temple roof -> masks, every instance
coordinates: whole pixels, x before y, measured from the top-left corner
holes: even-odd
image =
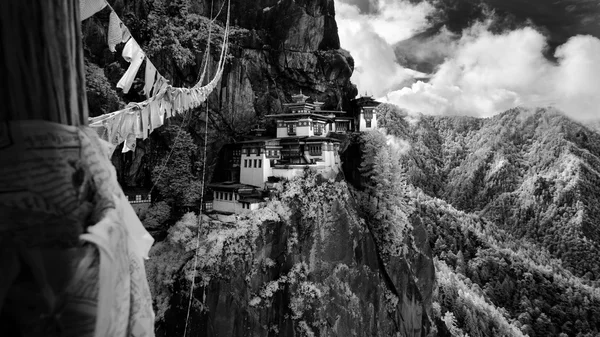
[[[279,138],[279,139],[281,143],[299,142],[302,141],[325,141],[340,142],[340,140],[334,138],[318,136],[289,136],[291,137]]]
[[[333,114],[327,115],[322,114],[313,112],[299,112],[297,113],[289,113],[277,114],[267,115],[264,117],[271,118],[295,118],[299,119],[303,117],[309,117],[317,119],[331,119],[335,117]]]
[[[225,191],[232,191],[237,192],[238,190],[245,189],[253,190],[256,188],[255,186],[238,183],[229,181],[230,182],[224,182],[214,183],[208,184],[208,187],[214,190]]]
[[[238,202],[243,203],[249,203],[251,204],[264,202],[265,201],[259,198],[242,198],[238,200]]]
[[[303,94],[302,95],[302,91],[301,90],[299,94],[292,95],[292,97],[293,101],[297,103],[300,102],[304,102],[310,97]]]

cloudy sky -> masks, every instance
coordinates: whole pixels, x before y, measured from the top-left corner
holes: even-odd
[[[350,51],[355,60],[356,67],[352,80],[358,87],[360,94],[367,93],[412,111],[428,114],[464,115],[488,117],[516,106],[541,106],[554,105],[571,116],[581,120],[600,117],[600,42],[595,24],[600,18],[600,6],[598,0],[558,0],[564,7],[541,8],[547,0],[517,1],[481,0],[489,2],[480,15],[474,15],[473,20],[460,22],[451,21],[452,13],[442,13],[440,2],[397,0],[336,0],[336,15],[342,47]],[[519,5],[529,2],[529,7]],[[499,4],[505,8],[492,7]],[[455,18],[463,18],[460,13]]]

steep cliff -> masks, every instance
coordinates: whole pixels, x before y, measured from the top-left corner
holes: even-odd
[[[197,270],[187,333],[191,335],[214,336],[425,336],[431,331],[431,303],[435,278],[430,246],[424,226],[417,220],[406,217],[395,218],[383,227],[353,199],[363,194],[341,181],[330,181],[309,173],[300,179],[283,183],[266,208],[241,217],[184,215],[152,249],[147,269],[157,315],[156,329],[159,336],[184,334],[193,269]],[[325,109],[341,109],[357,92],[349,80],[354,67],[352,57],[339,46],[333,0],[276,0],[254,1],[232,0],[232,40],[223,78],[204,106],[186,117],[173,118],[146,141],[139,140],[135,154],[122,154],[116,149],[113,161],[124,186],[150,186],[156,179],[156,168],[162,166],[174,146],[167,169],[176,164],[188,181],[163,181],[169,187],[195,184],[201,175],[202,150],[205,112],[208,106],[207,180],[211,177],[219,150],[226,142],[243,139],[256,124],[272,127],[263,116],[281,111],[282,103],[300,91],[325,103]],[[223,34],[224,10],[217,16],[226,1],[154,0],[109,1],[159,71],[177,86],[189,86],[195,83],[202,62],[210,17],[216,16],[218,25],[213,25],[208,75],[213,74]],[[104,113],[126,102],[141,100],[142,79],[138,76],[130,93],[125,95],[112,89],[128,65],[119,58],[122,45],[118,46],[116,55],[107,51],[104,40],[108,13],[103,11],[84,23],[89,90],[95,114]],[[146,222],[159,232],[164,231],[170,215],[177,217],[178,200],[187,200],[191,193],[180,196],[162,189],[161,196],[171,207],[162,202],[149,211]],[[403,230],[389,242],[384,233],[396,225]],[[201,227],[198,259],[194,258],[198,223]]]
[[[216,154],[223,144],[242,137],[258,124],[268,126],[264,116],[281,111],[281,103],[289,100],[291,95],[300,91],[326,103],[325,108],[339,109],[356,94],[356,88],[349,81],[353,71],[353,60],[348,52],[340,48],[333,1],[329,0],[279,1],[275,0],[255,1],[234,0],[230,3],[233,26],[230,53],[223,78],[208,100],[209,112],[209,149],[207,161],[209,177],[216,160]],[[214,74],[226,15],[226,1],[155,0],[151,1],[129,0],[109,1],[160,72],[176,86],[192,86],[197,79],[208,35],[208,17],[215,16],[222,9],[213,28],[209,74]],[[104,10],[83,24],[86,47],[86,56],[92,68],[96,64],[103,68],[106,80],[98,79],[98,71],[91,72],[87,82],[96,84],[89,89],[89,94],[94,97],[92,111],[96,113],[109,112],[115,105],[115,92],[105,89],[107,82],[114,87],[128,65],[118,56],[122,46],[118,46],[115,54],[108,52],[105,41],[108,12]],[[146,150],[135,154],[131,159],[117,154],[113,160],[125,186],[141,186],[150,184],[150,172],[165,154],[160,151],[152,151],[153,143],[162,141],[157,134],[140,147]],[[204,140],[204,108],[199,108],[184,126],[200,144]],[[139,93],[143,84],[140,71],[138,80],[134,83],[132,92],[121,96],[121,101],[138,101],[143,99]],[[171,123],[184,123],[178,119],[174,119]]]
[[[375,336],[426,336],[430,330],[430,309],[434,277],[433,262],[425,229],[418,220],[411,221],[410,230],[399,244],[407,247],[407,254],[386,258],[373,226],[362,218],[349,188],[341,181],[327,180],[308,172],[305,176],[283,184],[267,207],[240,218],[222,216],[214,219],[204,216],[196,281],[188,330],[191,335],[216,336]],[[157,326],[158,336],[183,334],[190,286],[197,219],[191,212],[172,228],[167,239],[154,247],[147,267],[158,314]]]

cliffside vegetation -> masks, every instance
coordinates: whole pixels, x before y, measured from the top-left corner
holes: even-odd
[[[325,178],[308,170],[303,176],[281,183],[265,207],[241,216],[203,216],[199,221],[194,213],[188,213],[169,229],[167,238],[154,246],[147,267],[157,314],[157,330],[166,335],[182,333],[194,266],[194,252],[197,246],[196,231],[200,229],[199,253],[196,268],[197,272],[190,319],[191,334],[241,336],[249,334],[266,336],[387,335],[401,333],[411,336],[424,336],[430,328],[428,299],[433,289],[433,263],[430,253],[421,248],[403,247],[414,236],[407,223],[370,224],[359,216],[349,188],[344,181]],[[404,229],[403,238],[380,234],[397,231],[392,226]],[[419,264],[411,263],[411,257],[423,255]],[[393,248],[399,250],[403,256],[391,255]],[[376,168],[373,174],[381,174]],[[384,242],[377,238],[391,240]]]

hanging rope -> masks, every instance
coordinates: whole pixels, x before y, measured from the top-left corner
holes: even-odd
[[[212,18],[209,23],[209,33],[208,37],[206,50],[204,60],[204,66],[202,72],[202,74],[198,77],[196,83],[195,87],[196,86],[202,85],[208,66],[208,57],[210,54],[210,49],[212,29],[212,24],[218,17],[221,13],[225,5],[225,2],[223,3],[216,16],[213,16],[213,1],[211,0],[211,18]]]
[[[228,8],[228,13],[226,25],[224,35],[223,45],[217,69],[217,75],[213,79],[207,86],[213,85],[216,80],[217,82],[220,78],[224,68],[225,60],[228,51],[229,31],[229,25],[230,13]],[[185,116],[181,126],[177,133],[175,141],[161,169],[156,181],[154,181],[149,193],[150,194],[153,192],[157,184],[160,180],[167,167],[167,165],[173,153],[181,132],[187,125],[191,119],[191,112],[189,115],[190,117],[187,123],[185,121]],[[206,62],[203,73],[206,72],[208,63],[208,51],[205,55]],[[212,4],[211,6],[211,17],[212,15]],[[201,185],[204,186],[204,179]],[[211,22],[217,19],[215,17]],[[210,37],[210,29],[209,31],[209,39]],[[224,7],[224,3],[221,9]],[[203,74],[201,80],[203,80]],[[198,82],[198,84],[202,84]],[[207,107],[208,110],[208,104]]]
[[[161,179],[163,174],[165,171],[168,163],[177,145],[178,140],[182,130],[187,127],[187,125],[191,119],[192,113],[190,110],[183,118],[182,124],[181,124],[171,148],[169,153],[165,161],[164,162],[156,180],[157,181],[154,181],[149,193],[147,193],[151,195],[157,184]],[[190,116],[189,117],[187,121],[186,123],[186,117]]]
[[[200,244],[200,239],[202,219],[201,209],[204,205],[204,195],[206,170],[207,152],[208,128],[208,121],[209,109],[208,104],[206,104],[205,119],[204,144],[203,153],[202,178],[200,204],[200,210],[197,219],[197,223],[196,246],[195,250],[191,284],[184,331],[184,337],[186,337],[193,296],[193,291],[195,286],[195,282]],[[228,48],[230,13],[230,0],[228,0],[228,9],[226,25],[226,36],[224,37],[226,48]],[[220,66],[219,72],[223,72],[225,61]],[[226,51],[224,55],[228,55]]]
[[[122,118],[121,114],[139,109],[143,110],[148,109],[149,104],[155,104],[162,103],[166,98],[170,104],[168,109],[174,109],[168,116],[168,117],[175,113],[179,113],[198,106],[207,99],[209,94],[214,90],[222,74],[223,64],[228,48],[226,44],[229,39],[227,30],[223,39],[221,54],[218,65],[218,70],[214,77],[206,86],[201,86],[204,82],[204,78],[209,66],[209,61],[212,39],[212,24],[217,20],[225,5],[223,2],[217,16],[213,18],[209,21],[209,32],[206,51],[204,57],[204,65],[200,67],[199,74],[199,81],[191,88],[177,88],[164,82],[168,82],[159,72],[158,75],[163,81],[162,88],[153,96],[141,102],[131,103],[124,109],[89,119],[89,127],[99,128],[104,127],[113,131],[110,135],[109,140],[113,145],[117,145],[125,139],[129,133],[136,133],[132,130],[121,130]],[[109,5],[110,10],[114,13],[114,9]],[[162,117],[159,126],[163,124]],[[121,24],[123,22],[116,16]],[[128,31],[126,26],[123,30]],[[156,128],[154,126],[149,131]],[[175,101],[172,97],[176,97]]]

